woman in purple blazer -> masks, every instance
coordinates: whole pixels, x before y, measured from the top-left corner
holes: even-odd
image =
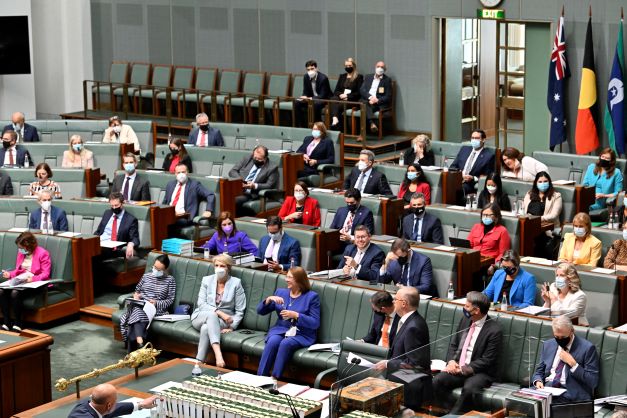
[[[201,247],[210,249],[210,254],[215,255],[223,253],[233,253],[246,252],[254,254],[255,257],[258,257],[258,249],[245,232],[236,230],[235,219],[230,212],[224,210],[220,215],[217,221],[216,233]]]
[[[273,296],[269,296],[260,302],[257,308],[257,314],[266,315],[276,311],[279,318],[276,323],[268,332],[258,370],[258,375],[269,375],[272,367],[271,377],[279,379],[287,363],[297,349],[310,346],[316,341],[317,331],[320,325],[320,302],[318,294],[311,290],[311,286],[304,268],[294,267],[288,271],[286,279],[287,289],[278,289]]]
[[[2,277],[5,279],[13,279],[20,282],[34,282],[50,279],[51,263],[49,252],[45,249],[39,246],[35,237],[31,232],[23,232],[17,238],[15,242],[18,248],[18,253],[16,259],[16,268],[13,270],[2,270]],[[0,304],[3,315],[4,321],[2,329],[7,330],[11,329],[17,332],[22,331],[22,314],[23,300],[38,290],[36,289],[26,289],[18,290],[7,288],[0,289]],[[15,318],[12,327],[10,325],[10,308],[12,308]]]

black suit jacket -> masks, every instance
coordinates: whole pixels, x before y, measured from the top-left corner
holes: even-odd
[[[502,331],[500,325],[488,316],[477,338],[473,349],[470,363],[467,364],[472,370],[472,374],[484,373],[494,379],[498,379],[498,368],[499,354],[501,350],[502,340]],[[456,332],[453,336],[449,347],[446,360],[448,361],[452,360],[459,362],[461,355],[461,351],[472,323],[471,319],[464,317],[460,322]]]
[[[421,242],[427,242],[431,243],[444,244],[442,227],[441,222],[437,217],[426,212],[425,213],[423,219],[421,231]],[[414,218],[415,214],[410,214],[403,217],[402,225],[403,237],[408,240],[414,240],[413,234]]]
[[[388,375],[397,371],[402,368],[407,368],[416,369],[423,373],[430,374],[430,365],[429,330],[423,317],[416,310],[407,319],[400,329],[394,335],[390,332],[390,349],[388,352],[388,358],[387,371]],[[396,318],[392,325],[394,331],[397,321]]]
[[[209,127],[207,134],[207,147],[218,146],[225,146],[223,138],[221,133],[219,129],[215,128]],[[196,145],[196,142],[198,138],[198,134],[200,129],[197,127],[190,132],[188,139],[188,144],[192,145]]]
[[[40,140],[38,134],[37,127],[33,126],[26,123],[24,125],[24,133],[22,141],[27,142],[39,142]],[[10,130],[14,130],[13,124],[9,124],[3,128],[3,132]]]
[[[128,211],[124,211],[120,226],[118,227],[117,240],[118,241],[132,242],[136,248],[140,246],[138,224],[138,220],[132,215]],[[106,226],[113,213],[111,209],[107,209],[104,213],[100,223],[94,234],[99,236],[103,234]]]
[[[206,210],[213,213],[215,209],[215,194],[213,191],[209,190],[196,180],[188,178],[186,185],[184,196],[184,207],[191,220],[198,215],[199,205],[202,200],[206,200]],[[164,198],[161,204],[169,205],[171,201],[175,189],[178,183],[177,180],[171,180],[166,186]]]
[[[317,72],[316,80],[315,83],[318,94],[316,98],[321,99],[329,99],[332,95],[329,81],[327,76],[321,72]],[[302,96],[310,97],[314,97],[314,93],[311,84],[311,80],[306,73],[303,78],[303,85]]]
[[[377,345],[380,340],[382,333],[383,326],[387,315],[385,313],[377,312],[373,312],[373,319],[371,328],[369,332],[363,339],[364,342]]]
[[[96,412],[93,408],[89,406],[89,400],[85,399],[77,404],[72,410],[68,416],[68,418],[98,418],[98,414]],[[102,417],[107,418],[112,418],[130,414],[134,411],[134,407],[133,403],[129,402],[118,402],[112,412]]]
[[[276,189],[280,187],[279,182],[279,177],[278,166],[269,160],[264,164],[261,168],[254,181],[257,185],[256,189],[251,190],[251,195],[257,197],[260,190],[269,189]],[[252,152],[250,155],[246,156],[231,169],[228,174],[230,178],[241,178],[243,181],[248,176],[254,164]]]
[[[170,152],[165,157],[163,162],[162,167],[165,172],[169,172],[170,166],[172,162],[173,156]],[[192,173],[192,161],[190,156],[186,155],[184,158],[180,159],[179,163],[186,165],[187,168],[189,173]]]
[[[484,147],[477,157],[469,174],[475,177],[478,177],[482,175],[488,175],[494,171],[495,159],[495,155],[493,151]],[[463,170],[470,155],[473,150],[471,146],[463,146],[458,153],[455,159],[451,165],[451,168],[456,168],[460,170]]]
[[[323,138],[313,150],[309,158],[316,160],[317,164],[315,166],[305,165],[303,170],[305,174],[318,174],[317,166],[321,164],[335,164],[335,153],[333,141],[327,138]],[[313,140],[313,136],[310,135],[305,137],[303,142],[296,152],[306,154],[307,148]]]
[[[385,253],[376,245],[371,242],[360,262],[361,267],[356,277],[360,280],[364,280],[374,282],[378,281],[381,265],[383,264],[385,257]],[[344,256],[349,256],[354,258],[357,253],[357,248],[355,244],[351,244],[346,247],[342,257],[338,266],[338,269],[345,267],[345,260]]]
[[[379,172],[373,167],[367,180],[364,189],[364,193],[386,195],[393,195],[385,174]],[[345,190],[352,187],[356,187],[361,171],[356,167],[351,170],[351,171],[348,177],[345,178],[343,186]]]
[[[12,181],[9,175],[0,174],[0,195],[13,195],[13,190]]]
[[[435,166],[435,158],[433,150],[429,149],[429,150],[425,151],[423,157],[419,161],[420,166]],[[405,151],[404,156],[404,164],[409,165],[413,163],[416,157],[415,149],[412,147]]]
[[[360,95],[360,89],[363,82],[363,75],[359,74],[356,78],[352,79],[347,82],[347,73],[342,73],[339,77],[337,82],[335,88],[333,95],[337,97],[341,94],[343,94],[345,89],[350,89],[351,93],[347,97],[347,101],[355,102],[359,101]]]
[[[29,163],[32,168],[33,164],[33,160],[29,152],[21,145],[17,144],[15,147],[16,149],[16,153],[15,157],[16,157],[15,165],[23,167],[25,163],[26,154],[28,156]],[[4,161],[6,149],[0,147],[0,166],[4,166]]]
[[[138,174],[137,173],[130,192],[130,200],[135,201],[151,201],[150,190],[150,182]],[[126,176],[125,174],[120,174],[115,177],[113,181],[112,188],[112,192],[123,192],[124,183]]]
[[[390,105],[392,97],[392,83],[391,78],[384,74],[381,79],[376,93],[376,96],[378,100],[378,107],[385,107]],[[360,90],[361,97],[364,101],[369,99],[369,91],[372,86],[374,78],[374,74],[367,74],[365,78]]]
[[[371,234],[374,234],[374,218],[372,212],[367,208],[361,205],[357,209],[354,215],[350,234],[353,235],[356,227],[360,225],[364,225],[367,226]],[[337,211],[329,228],[332,229],[342,229],[345,221],[348,215],[349,211],[347,206],[341,206]]]

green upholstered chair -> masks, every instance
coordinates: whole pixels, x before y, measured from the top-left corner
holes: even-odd
[[[228,112],[226,112],[229,116],[227,122],[231,122],[233,107],[237,107],[242,108],[243,118],[243,123],[251,123],[248,117],[251,101],[256,99],[257,101],[263,94],[264,92],[266,72],[246,72],[242,74],[244,79],[241,92],[229,95],[226,99],[225,104],[225,109],[228,108]]]
[[[63,199],[69,199],[85,197],[85,170],[56,168],[53,172],[53,180],[59,184]],[[34,181],[34,168],[30,169],[12,168],[0,168],[0,172],[11,177],[13,187],[15,195],[24,196],[28,194],[28,188],[30,183]]]
[[[405,178],[406,174],[407,166],[400,166],[396,164],[386,164],[380,163],[376,166],[378,171],[382,172],[386,177],[395,196],[397,195],[401,184]],[[423,170],[431,189],[431,203],[442,203],[442,171],[435,171]]]
[[[259,99],[252,99],[249,105],[249,109],[250,113],[249,117],[249,121],[252,121],[252,110],[257,108],[259,116],[259,123],[262,124],[262,116],[265,121],[265,114],[263,113],[267,110],[272,110],[273,122],[275,126],[279,126],[278,104],[281,98],[289,95],[290,80],[291,76],[287,73],[270,73],[268,77],[267,93]]]
[[[381,139],[383,134],[383,119],[390,119],[391,121],[392,132],[396,130],[395,96],[396,82],[392,79],[391,89],[392,91],[390,104],[387,106],[375,112],[374,115],[377,120],[378,132],[378,138]],[[357,128],[356,119],[361,117],[361,110],[357,107],[346,109],[345,115],[351,118],[351,134],[356,136]],[[362,135],[361,131],[358,135]]]
[[[201,101],[201,109],[206,112],[205,107],[207,105],[211,105],[212,120],[216,120],[216,112],[217,106],[224,106],[226,101],[230,96],[238,93],[241,84],[242,72],[239,70],[230,70],[226,69],[221,71],[220,76],[216,90],[215,95],[204,95]],[[225,106],[225,121],[229,122],[228,108]]]
[[[295,111],[293,103],[293,100],[301,96],[302,91],[303,81],[304,75],[300,74],[294,74],[291,85],[291,90],[287,97],[279,100],[277,110],[275,110],[280,117],[281,111],[285,111],[290,113],[291,115],[292,126],[295,126]]]
[[[109,78],[108,82],[106,81],[94,83],[92,90],[92,95],[96,110],[100,110],[101,106],[101,95],[108,95],[109,97],[112,110],[115,111],[115,100],[113,100],[113,90],[123,84],[128,82],[129,70],[130,67],[128,62],[112,62],[110,67]]]
[[[137,91],[139,86],[149,85],[150,81],[152,68],[151,64],[143,63],[131,63],[129,85],[126,89],[126,97],[124,97],[125,93],[125,86],[114,88],[113,93],[115,101],[120,96],[123,104],[125,100],[129,100],[134,97],[135,92]],[[117,103],[115,105],[117,108]]]
[[[152,115],[156,114],[156,105],[155,98],[157,93],[171,86],[172,76],[172,65],[153,65],[152,72],[151,84],[146,86],[141,86],[136,90],[135,90],[133,95],[134,101],[134,111],[137,113],[146,113],[142,105],[142,99],[150,99],[152,106]]]
[[[184,91],[178,98],[179,103],[179,107],[183,109],[183,115],[185,115],[187,103],[196,103],[196,107],[195,114],[205,110],[201,108],[202,99],[207,95],[210,96],[215,91],[218,77],[218,70],[215,68],[206,68],[198,67],[196,70],[196,74],[193,88],[188,91]]]
[[[156,104],[155,102],[156,109],[155,113],[160,116],[161,112],[161,101],[166,101],[169,94],[173,108],[175,106],[178,117],[184,117],[183,108],[179,99],[179,97],[192,88],[194,77],[194,67],[188,66],[177,66],[173,68],[172,86],[171,84],[172,89],[170,90],[159,89],[155,96]],[[154,74],[153,76],[153,84],[154,82]],[[165,113],[167,114],[167,108]]]

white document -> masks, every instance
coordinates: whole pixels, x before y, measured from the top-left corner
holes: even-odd
[[[138,410],[133,412],[133,413],[126,415],[121,415],[121,417],[138,418],[149,418],[151,415],[150,409],[144,409],[142,410]],[[126,399],[119,401],[122,402],[130,402],[134,403],[139,402],[143,400],[142,398],[134,397]]]
[[[344,94],[349,95],[352,91],[351,89],[344,89]]]
[[[523,262],[537,264],[551,266],[555,263],[558,263],[552,260],[536,257],[525,257],[520,260]]]
[[[126,246],[127,242],[116,241],[108,240],[101,240],[100,242],[100,246],[106,248],[113,248]]]
[[[427,300],[432,298],[432,296],[430,295],[422,294],[422,292],[419,296],[421,301],[422,300]]]
[[[19,232],[19,233],[23,232],[28,231],[28,228],[24,228],[14,227],[7,230],[10,232]]]
[[[443,168],[439,166],[422,166],[422,169],[428,171],[439,171],[443,170]]]
[[[329,398],[330,392],[314,388],[310,388],[310,389],[304,392],[297,396],[298,398],[316,401],[320,402],[328,398]],[[324,405],[322,411],[325,411]],[[328,407],[326,410],[328,411]]]
[[[448,246],[442,245],[440,245],[432,249],[437,250],[450,252],[455,251],[455,247]]]
[[[310,389],[309,386],[293,384],[291,383],[287,383],[277,388],[280,393],[286,394],[292,397],[296,397],[301,394]]]
[[[179,388],[183,386],[183,383],[179,382],[171,381],[169,381],[162,384],[149,389],[149,392],[154,393],[160,393],[167,389],[172,388]]]
[[[148,327],[149,327],[156,313],[156,307],[151,303],[147,301],[146,300],[142,309],[146,314],[149,320],[149,324]]]
[[[537,315],[541,313],[546,313],[550,312],[550,308],[546,307],[530,305],[524,308],[516,310],[515,312],[523,313],[531,315]]]
[[[542,389],[536,389],[537,391],[551,394],[553,396],[560,396],[567,391],[566,390],[565,388],[558,388],[546,386]]]
[[[452,205],[448,206],[447,205],[446,209],[461,210],[466,210],[464,206]]]
[[[165,314],[167,315],[156,316],[155,315],[154,320],[158,321],[171,322],[176,322],[184,320],[190,319],[190,315],[176,314]]]
[[[441,371],[445,369],[447,364],[444,360],[434,359],[431,360],[431,365],[430,367],[432,371]]]
[[[327,193],[332,194],[333,192],[333,190],[332,189],[316,188],[310,188],[310,191],[320,192],[323,193]]]
[[[466,302],[466,298],[464,297],[465,298],[461,298],[453,300],[452,302],[459,304],[465,304]]]
[[[501,211],[502,216],[512,217],[516,217],[518,216],[515,212],[509,211]]]
[[[34,200],[38,198],[38,196],[34,195],[30,196],[32,195],[26,195],[21,197],[24,199],[29,199]]]
[[[318,344],[314,344],[308,347],[308,351],[333,351],[334,346],[339,346],[339,344],[337,343],[320,343]]]
[[[624,324],[618,327],[613,329],[615,331],[627,332],[627,323],[625,324]]]
[[[67,232],[58,233],[57,236],[70,238],[74,237],[82,235],[80,234],[82,233],[72,232],[67,231]]]
[[[614,274],[616,270],[604,268],[597,267],[599,268],[592,269],[591,272],[597,273],[608,274]]]
[[[268,150],[268,153],[271,154],[282,154],[291,152],[290,150],[280,149],[278,150]]]
[[[326,270],[310,274],[310,277],[319,278],[328,278],[326,277],[333,278],[339,277],[345,275],[343,271],[343,269],[334,269],[330,270]]]
[[[555,185],[575,185],[576,182],[573,180],[554,180],[553,183]]]
[[[275,384],[272,377],[264,376],[259,376],[252,374],[238,371],[234,371],[229,373],[224,374],[221,378],[226,381],[243,384],[250,386],[258,387]]]
[[[19,288],[29,288],[33,289],[37,288],[42,287],[49,284],[49,281],[45,280],[47,281],[38,281],[27,283],[22,283],[17,285],[13,285],[13,287]],[[0,286],[5,287],[12,287],[11,285],[2,286],[6,283],[10,283],[8,281],[1,284],[0,285]]]
[[[264,224],[266,223],[266,219],[264,219],[258,218],[260,219],[255,219],[248,221],[251,222],[260,224]]]
[[[223,178],[220,176],[212,175],[209,175],[205,176],[205,178],[212,179],[219,179]]]
[[[347,357],[347,363],[352,364],[352,360],[356,358],[361,360],[359,364],[359,366],[365,367],[368,368],[372,368],[375,364],[359,356],[358,356],[351,352],[350,351]]]

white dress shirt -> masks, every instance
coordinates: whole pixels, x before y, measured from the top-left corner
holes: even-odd
[[[361,186],[360,188],[359,186],[359,192],[363,194],[368,180],[370,176],[372,171],[372,167],[369,168],[369,169],[364,172],[360,173],[355,183],[354,187],[357,188],[359,184],[362,177],[363,175],[363,180]]]
[[[179,199],[176,204],[175,209],[175,213],[177,214],[181,214],[185,213],[185,204],[184,206],[185,199],[185,195],[187,182],[183,184],[177,183],[171,197],[170,204],[171,205],[172,205],[177,194],[179,186],[182,189],[180,193],[180,195]]]
[[[264,256],[263,264],[268,264],[267,259],[267,258],[271,256],[272,260],[276,262],[278,262],[278,255],[280,248],[280,247],[282,240],[275,241],[271,239],[270,240],[266,249]]]
[[[12,152],[13,158],[13,164],[17,166],[17,155],[16,148],[17,147],[13,146],[5,150],[4,165],[9,165],[11,164],[10,160],[10,156]]]
[[[370,89],[369,92],[369,99],[376,96],[379,84],[380,84],[381,77],[379,77],[375,75],[373,78],[372,84]]]
[[[106,225],[104,229],[103,233],[100,237],[101,242],[102,241],[111,240],[114,217],[115,216],[117,216],[117,227],[116,234],[119,230],[119,226],[120,227],[123,216],[125,214],[125,210],[122,210],[120,214],[117,215],[113,214],[112,215]]]
[[[471,340],[468,346],[466,351],[465,364],[459,364],[462,366],[469,364],[471,360],[473,351],[474,351],[474,346],[479,335],[486,321],[487,315],[482,318],[478,320],[474,323],[475,325],[475,329],[472,336],[471,335]],[[462,343],[462,345],[465,341],[465,338]],[[462,347],[463,349],[463,344]]]

